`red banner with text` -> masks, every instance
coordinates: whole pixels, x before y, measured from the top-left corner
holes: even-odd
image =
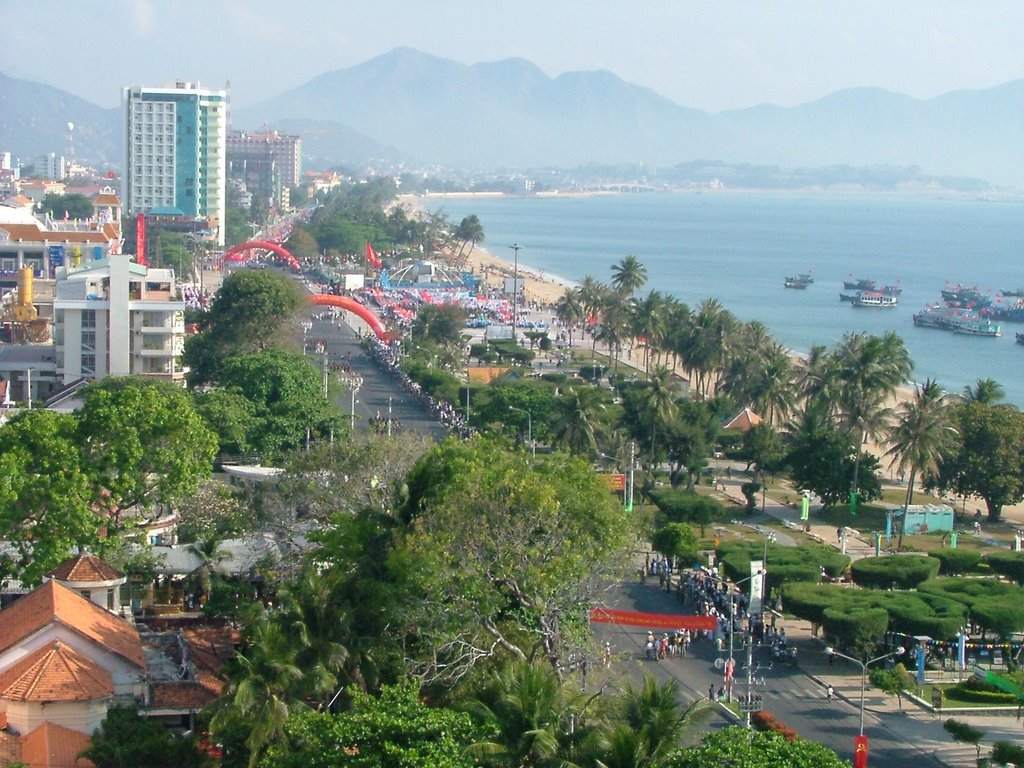
[[[854,757],[853,768],[868,768],[868,738],[865,734],[854,737],[855,750]]]
[[[709,630],[713,631],[717,625],[717,619],[712,616],[702,616],[646,613],[603,608],[592,608],[589,620],[593,623],[611,623],[623,625],[667,629],[687,629],[693,631]]]

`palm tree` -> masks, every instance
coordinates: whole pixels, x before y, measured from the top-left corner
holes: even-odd
[[[625,724],[640,736],[649,761],[656,761],[680,744],[687,730],[699,724],[701,717],[708,708],[705,702],[698,700],[683,709],[680,704],[677,680],[671,679],[660,685],[653,675],[645,674],[641,686],[635,689],[632,684],[628,685],[622,696],[623,707],[622,718]]]
[[[677,409],[674,399],[673,384],[672,380],[673,372],[665,366],[659,366],[652,371],[648,380],[645,385],[642,402],[642,409],[647,421],[650,425],[651,442],[650,447],[650,455],[653,461],[656,454],[656,437],[659,427],[664,429],[676,415]]]
[[[458,254],[454,265],[460,269],[464,267],[467,259],[472,253],[476,244],[484,240],[484,230],[478,217],[473,213],[462,219],[455,231],[455,236],[461,241]],[[468,243],[469,251],[465,250]]]
[[[834,389],[840,428],[855,438],[856,457],[851,492],[859,491],[859,470],[864,445],[867,439],[878,439],[887,427],[891,411],[886,404],[898,387],[906,381],[914,367],[901,338],[891,332],[882,337],[858,333],[847,334],[833,355],[832,375],[836,376]]]
[[[209,598],[212,591],[212,581],[216,565],[224,561],[228,555],[220,549],[221,539],[216,536],[211,536],[202,540],[194,542],[189,545],[189,550],[199,558],[201,564],[192,573],[189,578],[193,589],[199,593],[201,597]]]
[[[609,292],[608,288],[588,274],[583,279],[578,288],[580,301],[586,314],[585,323],[589,325],[598,322],[605,303],[605,299]],[[596,350],[597,337],[595,332],[592,351]]]
[[[582,709],[580,698],[569,693],[549,665],[515,661],[493,675],[488,686],[467,708],[477,721],[487,725],[495,735],[491,740],[478,742],[467,748],[467,754],[476,758],[485,757],[498,764],[512,768],[525,768],[563,764],[561,757],[587,734],[583,728],[567,728],[568,721],[575,723]]]
[[[248,733],[245,744],[249,751],[249,768],[253,768],[258,762],[265,747],[283,736],[285,723],[296,708],[306,708],[293,695],[304,675],[297,663],[297,648],[276,623],[264,620],[255,625],[247,651],[236,654],[237,674],[228,687],[210,723],[211,734],[217,736],[227,733],[234,727],[243,727]]]
[[[595,387],[574,387],[568,387],[561,396],[556,399],[552,416],[552,441],[554,445],[563,447],[572,453],[582,456],[590,456],[596,452],[601,438],[605,430],[605,426],[600,420],[600,412],[605,408],[602,391]]]
[[[704,397],[708,396],[713,376],[723,368],[727,358],[730,337],[736,326],[735,317],[716,299],[710,298],[704,300],[693,315],[693,322],[690,330],[691,338],[687,340],[687,352],[685,358],[688,368],[697,373],[697,392]]]
[[[897,423],[889,438],[890,450],[885,454],[892,457],[892,463],[900,474],[909,468],[909,473],[904,510],[904,523],[901,527],[897,550],[901,549],[907,509],[912,502],[915,479],[918,473],[929,474],[937,472],[940,461],[952,447],[956,433],[951,421],[949,402],[935,380],[929,379],[916,389],[914,399],[901,403]]]
[[[618,264],[611,266],[612,274],[611,283],[618,293],[626,297],[630,296],[642,287],[647,282],[647,270],[635,255],[627,255]]]
[[[772,343],[763,355],[759,390],[755,398],[755,405],[759,411],[767,420],[770,425],[775,426],[778,422],[786,420],[794,407],[796,398],[796,385],[792,360],[788,350],[778,343]]]
[[[635,337],[645,339],[644,364],[645,373],[650,374],[651,351],[662,347],[668,328],[666,323],[665,298],[660,292],[655,290],[650,292],[646,298],[637,302],[634,307],[632,331]]]
[[[979,403],[985,405],[1001,405],[1005,397],[1005,390],[1002,385],[990,378],[978,379],[973,386],[965,386],[963,393],[962,399],[969,403]]]
[[[585,320],[585,308],[581,288],[566,290],[560,298],[556,301],[555,310],[556,319],[567,328],[569,347],[572,347],[573,331],[578,324]]]

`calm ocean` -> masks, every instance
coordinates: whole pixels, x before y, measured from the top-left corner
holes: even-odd
[[[510,243],[520,243],[520,264],[578,283],[587,274],[607,283],[612,265],[634,253],[649,270],[646,290],[658,289],[694,307],[705,297],[716,297],[740,319],[762,321],[778,341],[801,353],[814,344],[834,345],[847,331],[896,332],[903,338],[915,362],[914,380],[933,378],[954,394],[979,378],[993,378],[1005,388],[1008,400],[1024,409],[1024,346],[1015,343],[1015,332],[1024,332],[1024,324],[1003,323],[1003,338],[972,337],[913,326],[912,315],[927,304],[940,302],[940,290],[947,281],[993,290],[1024,288],[1024,202],[847,195],[717,192],[578,197],[424,200],[428,209],[445,212],[456,223],[471,212],[480,218],[487,238],[483,245],[497,256],[511,259]],[[844,278],[871,277],[881,284],[899,281],[904,290],[898,308],[856,309],[838,299]],[[785,275],[811,271],[816,281],[804,291],[783,288]]]

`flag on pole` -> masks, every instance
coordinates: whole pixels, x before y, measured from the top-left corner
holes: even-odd
[[[859,735],[854,737],[855,752],[854,755],[854,768],[868,768],[869,741],[867,735]]]
[[[374,267],[379,269],[383,266],[381,261],[374,251],[369,241],[366,241],[366,245],[365,249],[366,255],[366,260]]]

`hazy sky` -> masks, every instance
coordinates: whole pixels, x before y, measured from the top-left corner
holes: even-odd
[[[685,106],[716,111],[767,102],[791,106],[850,86],[878,86],[923,99],[960,88],[984,88],[1024,76],[1024,0],[581,0],[147,0],[0,0],[0,70],[8,75],[54,85],[102,106],[116,106],[124,85],[160,86],[174,79],[197,80],[209,88],[231,83],[233,103],[243,107],[301,84],[323,72],[350,67],[403,45],[468,64],[520,56],[533,62],[551,77],[569,71],[606,69],[632,83],[645,86]]]

